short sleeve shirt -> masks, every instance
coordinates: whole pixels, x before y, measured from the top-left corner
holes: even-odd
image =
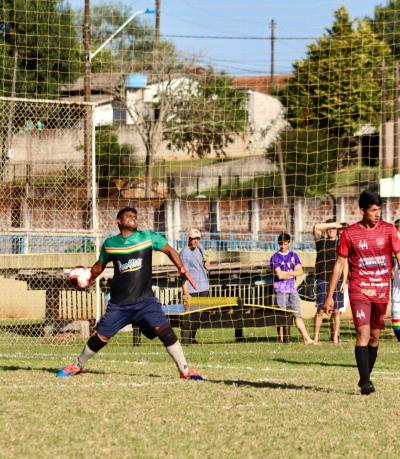
[[[294,271],[295,266],[301,264],[300,260],[297,254],[291,251],[285,254],[278,251],[271,257],[270,262],[270,267],[275,273],[275,269],[280,268],[281,271],[288,272]],[[275,274],[273,283],[275,292],[290,293],[294,293],[297,291],[295,283],[295,278],[280,280]]]
[[[336,260],[337,255],[338,239],[323,239],[316,240],[316,250],[317,254],[316,258],[315,271],[316,277],[323,280],[329,280]]]
[[[104,264],[112,261],[114,268],[114,275],[111,284],[111,294],[110,301],[115,304],[122,305],[136,303],[149,296],[154,296],[152,289],[152,251],[157,250],[161,251],[167,243],[166,239],[162,236],[152,231],[136,231],[127,237],[124,237],[120,234],[106,239],[101,249],[99,261]]]
[[[188,287],[189,293],[203,292],[209,290],[208,272],[204,266],[204,258],[202,253],[197,247],[193,249],[189,247],[184,247],[180,253],[181,258],[184,265],[188,270],[196,282],[197,286],[197,289],[194,289],[192,285],[188,282]]]
[[[377,303],[387,303],[389,299],[390,285],[393,264],[392,259],[392,254],[400,252],[400,241],[396,230],[393,225],[380,220],[374,228],[366,228],[358,222],[344,229],[341,235],[338,250],[338,255],[348,258],[349,268],[349,295],[352,297],[367,297]]]

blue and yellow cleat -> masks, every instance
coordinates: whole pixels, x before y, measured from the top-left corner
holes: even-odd
[[[74,376],[82,372],[82,368],[73,364],[68,364],[68,365],[61,369],[57,372],[57,377],[67,377]]]
[[[180,376],[181,379],[188,379],[193,380],[204,381],[205,379],[205,378],[198,374],[196,370],[194,369],[189,369],[187,373],[181,373]]]

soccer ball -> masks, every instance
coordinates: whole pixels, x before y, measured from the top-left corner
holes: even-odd
[[[89,286],[92,275],[90,269],[85,267],[86,266],[78,266],[71,268],[71,269],[69,273],[69,278],[73,287],[81,289],[85,289]]]

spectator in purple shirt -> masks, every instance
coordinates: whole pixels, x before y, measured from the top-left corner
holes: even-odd
[[[278,238],[279,250],[270,258],[270,266],[274,273],[274,280],[275,302],[278,307],[292,311],[294,315],[296,325],[303,338],[305,344],[313,344],[313,340],[310,337],[306,329],[301,312],[300,299],[297,292],[296,283],[296,277],[303,275],[303,269],[299,258],[297,254],[289,250],[290,240],[290,235],[286,233],[281,233]],[[283,327],[278,327],[278,340],[283,342]]]

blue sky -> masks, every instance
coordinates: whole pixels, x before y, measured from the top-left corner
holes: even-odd
[[[276,21],[275,35],[277,39],[275,49],[275,73],[286,73],[291,71],[291,64],[295,59],[304,57],[308,45],[312,40],[303,39],[303,37],[319,37],[332,23],[332,12],[342,5],[346,6],[352,17],[372,16],[376,5],[386,4],[386,0],[350,0],[346,1],[330,0],[161,0],[161,34],[175,42],[181,52],[188,55],[196,54],[206,64],[210,64],[233,75],[256,75],[269,74],[271,65],[270,40],[265,40],[271,33],[270,24],[272,19]],[[135,11],[155,6],[153,0],[127,0],[123,3],[130,4]],[[208,36],[239,37],[256,37],[253,39],[232,39],[199,38]],[[69,0],[73,7],[83,7],[85,0]],[[91,4],[102,3],[102,0],[91,0]],[[190,38],[186,36],[195,36],[198,38]],[[173,39],[173,35],[181,36]]]

